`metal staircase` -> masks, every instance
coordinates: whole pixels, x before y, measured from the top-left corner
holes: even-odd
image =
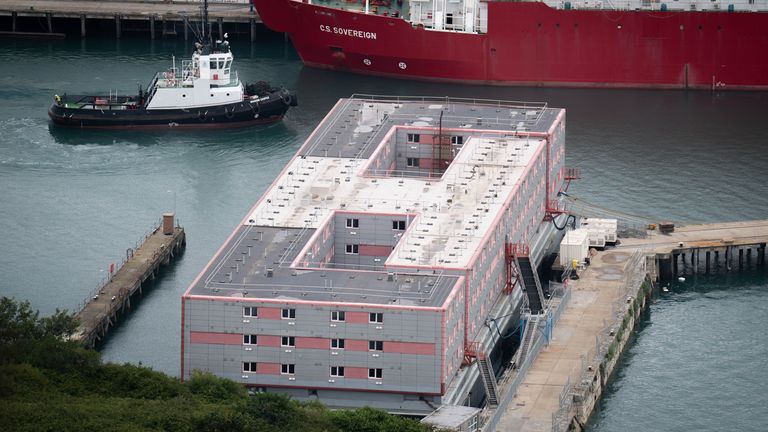
[[[498,406],[498,394],[497,383],[490,359],[486,357],[484,353],[478,353],[476,362],[478,366],[486,392],[488,406]]]
[[[515,255],[516,266],[519,270],[522,282],[523,288],[525,291],[529,302],[529,306],[532,314],[538,314],[543,311],[544,299],[542,288],[537,273],[530,260],[528,254],[518,254]]]
[[[541,315],[537,314],[533,315],[529,314],[527,323],[526,323],[520,345],[514,358],[513,363],[519,366],[524,362],[533,345],[534,339],[535,341],[536,330]]]

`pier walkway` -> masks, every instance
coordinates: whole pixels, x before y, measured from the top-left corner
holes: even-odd
[[[46,30],[50,34],[55,34],[63,20],[80,20],[80,37],[87,37],[87,27],[95,24],[91,21],[109,21],[113,23],[116,37],[120,38],[125,31],[141,31],[154,40],[157,36],[174,36],[182,32],[185,40],[189,39],[191,33],[184,23],[186,19],[194,25],[199,25],[200,17],[200,2],[189,1],[127,0],[109,0],[105,1],[83,0],[0,0],[0,16],[11,17],[11,28],[0,28],[4,34],[10,35],[23,30],[22,19],[33,18],[37,20],[43,19],[43,29],[35,20],[36,34],[45,35],[39,30]],[[220,38],[225,32],[234,33],[246,32],[250,24],[251,41],[255,40],[255,25],[262,23],[256,11],[251,12],[247,0],[223,2],[209,2],[209,13],[210,29],[215,38]]]
[[[620,245],[595,253],[589,266],[579,272],[580,279],[569,281],[571,300],[554,329],[551,341],[540,353],[531,366],[513,398],[502,415],[494,431],[563,431],[586,422],[598,400],[628,339],[622,337],[623,329],[631,330],[639,311],[646,306],[645,299],[637,299],[642,292],[640,287],[646,274],[662,277],[666,267],[667,277],[713,270],[729,271],[748,266],[764,265],[766,244],[768,240],[768,220],[681,226],[668,234],[660,234],[656,231],[646,238],[621,238]],[[731,261],[733,265],[723,266]]]
[[[126,261],[97,292],[85,304],[76,316],[80,324],[72,339],[81,340],[86,346],[93,347],[99,341],[104,338],[109,330],[115,323],[120,313],[131,307],[131,298],[134,294],[142,292],[142,284],[148,280],[154,280],[161,266],[169,264],[172,258],[176,257],[186,245],[186,241],[184,228],[179,226],[173,226],[173,216],[171,215],[170,222],[157,227],[135,251],[129,248]]]

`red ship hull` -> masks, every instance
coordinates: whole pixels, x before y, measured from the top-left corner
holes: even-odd
[[[274,31],[288,33],[304,64],[311,66],[401,78],[499,85],[722,89],[727,90],[768,90],[768,12],[690,12],[575,10],[553,9],[540,2],[488,1],[488,33],[482,34],[436,31],[413,26],[403,19],[344,10],[290,0],[253,0],[264,24]]]

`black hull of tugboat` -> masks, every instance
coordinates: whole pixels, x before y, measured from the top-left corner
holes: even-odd
[[[55,125],[80,128],[118,129],[131,128],[141,129],[162,128],[210,128],[239,127],[252,125],[273,123],[279,121],[291,106],[296,106],[296,97],[292,94],[283,96],[274,95],[262,100],[245,100],[241,102],[224,105],[184,109],[163,109],[147,110],[142,108],[134,109],[99,109],[68,108],[63,104],[53,103],[47,113]]]

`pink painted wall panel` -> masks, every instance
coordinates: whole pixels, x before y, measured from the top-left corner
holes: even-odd
[[[273,335],[257,335],[257,344],[261,346],[270,347],[280,347],[281,341],[281,337]]]
[[[191,343],[215,344],[230,345],[241,345],[243,342],[243,336],[239,334],[205,332],[193,332],[190,333],[190,339]]]
[[[425,169],[429,169],[433,168],[434,163],[434,159],[430,158],[420,158],[419,161],[419,168]]]
[[[353,312],[349,311],[345,313],[346,317],[346,322],[351,323],[369,323],[369,313],[365,312]]]
[[[392,246],[382,245],[369,245],[359,244],[359,255],[364,256],[388,256],[392,250]]]
[[[347,366],[345,369],[345,377],[355,379],[368,379],[368,369],[359,367],[351,367]]]
[[[367,340],[363,340],[347,339],[345,342],[345,349],[352,351],[368,351],[369,344]]]
[[[295,344],[296,348],[313,349],[323,349],[327,350],[330,346],[330,341],[326,338],[304,337],[296,337]]]
[[[384,352],[407,354],[430,355],[435,355],[435,344],[430,343],[402,342],[386,341],[384,343]]]
[[[280,375],[280,371],[281,367],[279,363],[257,362],[257,366],[256,373],[259,374],[276,375]]]
[[[258,307],[258,317],[262,319],[281,319],[282,313],[282,309],[280,308]]]

